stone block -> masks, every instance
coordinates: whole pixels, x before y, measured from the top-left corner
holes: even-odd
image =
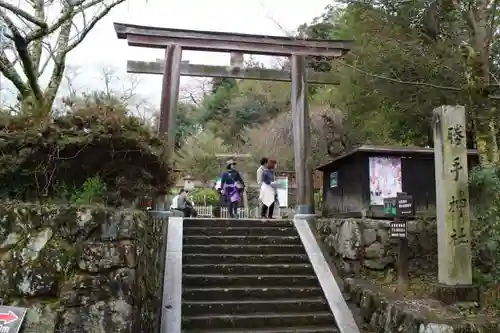
[[[57,323],[58,316],[60,309],[57,303],[53,304],[34,304],[28,308],[23,325],[22,333],[50,333],[55,332]]]
[[[49,269],[49,270],[39,267],[35,268],[24,268],[16,272],[15,277],[17,290],[21,295],[28,296],[38,296],[53,297],[57,296],[58,292],[57,288],[58,284],[57,274]]]
[[[101,240],[106,241],[127,240],[136,239],[138,235],[138,228],[142,227],[146,217],[143,212],[118,211],[108,215],[106,221],[101,224]]]
[[[375,270],[382,270],[386,269],[388,265],[393,264],[394,260],[392,256],[388,256],[386,257],[374,259],[367,259],[363,260],[363,266],[370,269]]]
[[[385,253],[384,247],[381,243],[377,242],[376,242],[364,248],[364,257],[367,259],[375,259],[382,258],[384,255],[384,251]]]
[[[133,292],[136,282],[135,270],[131,269],[120,269],[105,275],[76,275],[62,285],[60,295],[60,301],[65,307],[88,306],[99,301],[105,301],[113,298],[115,299],[119,298],[125,300],[132,305],[133,301]]]
[[[109,333],[131,333],[133,324],[133,306],[122,299],[117,299],[109,301],[100,301],[88,306],[84,307],[68,308],[61,314],[60,321],[57,329],[57,333]]]
[[[389,243],[390,238],[388,229],[384,228],[381,228],[377,229],[377,241],[381,242],[380,243],[385,245]]]
[[[377,233],[375,229],[371,228],[363,230],[363,244],[366,246],[368,246],[374,243],[377,239]]]
[[[133,244],[125,241],[118,243],[108,243],[102,242],[88,243],[84,244],[78,265],[81,270],[92,272],[94,273],[105,270],[121,268],[135,268],[137,263],[136,260],[136,246]]]
[[[436,298],[445,304],[449,305],[462,302],[479,302],[479,288],[474,285],[454,285],[436,284],[434,292]]]
[[[335,250],[342,258],[351,259],[351,260],[359,258],[359,248],[361,244],[361,235],[357,221],[353,219],[346,219],[342,224],[338,231],[336,238]]]

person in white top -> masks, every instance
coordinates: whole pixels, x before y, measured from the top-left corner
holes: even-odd
[[[171,201],[170,209],[173,210],[178,209],[178,201],[180,194],[178,194],[172,198],[172,203]]]
[[[257,170],[256,180],[258,185],[261,185],[262,183],[262,178],[264,170],[267,168],[268,160],[268,158],[267,157],[263,157],[260,161],[260,165],[258,169]]]

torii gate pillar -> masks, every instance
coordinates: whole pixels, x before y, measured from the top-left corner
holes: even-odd
[[[292,75],[291,79],[292,83],[292,111],[293,127],[294,149],[294,159],[296,175],[297,193],[296,200],[297,198],[296,214],[303,215],[314,215],[314,210],[312,172],[312,167],[310,133],[310,119],[308,106],[307,89],[307,83],[305,61],[305,55],[292,54],[291,59]]]
[[[179,95],[180,79],[180,73],[182,58],[182,49],[180,45],[176,44],[171,44],[166,47],[165,54],[165,63],[162,88],[160,108],[160,112],[159,131],[160,135],[167,134],[167,141],[169,152],[169,156],[173,156],[175,148],[176,120],[177,108]]]

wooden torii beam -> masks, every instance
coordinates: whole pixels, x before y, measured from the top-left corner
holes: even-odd
[[[239,52],[249,54],[255,54],[277,56],[303,55],[314,56],[339,57],[348,52],[352,45],[352,41],[336,40],[303,39],[291,37],[257,35],[222,32],[176,29],[135,25],[119,23],[113,23],[118,39],[127,39],[129,45],[133,46],[164,49],[168,46],[174,44],[178,45],[184,50],[220,52]]]
[[[273,69],[252,67],[248,68],[232,66],[219,66],[192,64],[186,61],[182,61],[180,71],[180,76],[199,77],[228,78],[261,80],[272,81],[290,82],[292,74],[290,70],[279,70]],[[158,60],[153,62],[139,61],[133,61],[129,60],[127,63],[127,72],[138,74],[159,74],[163,75],[165,71],[165,60]],[[311,70],[307,72],[307,81],[311,84],[330,84],[328,85],[338,84],[338,82],[331,73],[316,72]]]
[[[344,55],[350,50],[352,42],[343,40],[328,40],[304,39],[289,37],[255,35],[221,32],[186,30],[143,26],[119,23],[115,23],[114,27],[119,39],[126,39],[130,46],[165,49],[162,93],[160,111],[160,133],[167,133],[169,146],[173,153],[175,138],[175,124],[179,91],[180,78],[182,71],[182,51],[185,50],[233,53],[231,57],[234,67],[243,68],[243,54],[254,54],[290,57],[291,68],[292,108],[294,143],[294,154],[297,188],[297,214],[314,215],[312,163],[310,156],[310,121],[307,94],[308,73],[306,69],[306,56],[340,57]]]

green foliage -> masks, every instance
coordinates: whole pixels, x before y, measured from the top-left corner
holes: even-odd
[[[475,269],[475,276],[476,282],[486,287],[497,286],[500,284],[500,168],[496,167],[484,167],[482,168],[477,168],[471,173],[470,182],[470,193],[471,203],[473,210],[473,216],[471,220],[473,255],[473,261]]]
[[[197,111],[195,106],[190,104],[184,103],[178,103],[178,109],[176,123],[176,137],[175,141],[176,145],[176,148],[180,148],[188,136],[192,135],[201,130],[201,129],[194,115]]]
[[[406,20],[389,17],[382,9],[361,5],[350,5],[345,10],[334,15],[327,16],[323,19],[332,22],[330,36],[337,39],[355,39],[354,49],[341,61],[332,61],[332,67],[341,83],[331,96],[330,102],[346,112],[346,125],[359,134],[362,142],[377,144],[398,144],[423,146],[432,144],[430,121],[433,108],[444,103],[461,104],[465,103],[456,92],[409,84],[403,82],[424,82],[430,84],[455,87],[465,84],[461,71],[461,58],[455,54],[445,54],[441,48],[437,49],[434,45],[427,45],[413,26],[408,25]],[[417,15],[411,11],[406,15]],[[378,79],[380,78],[392,78],[392,80]]]
[[[73,196],[75,200],[86,201],[98,200],[93,195],[106,190],[106,197],[109,204],[120,204],[133,201],[138,197],[149,196],[166,188],[171,184],[169,168],[166,162],[164,142],[139,119],[129,115],[122,109],[102,104],[98,106],[82,107],[78,106],[67,114],[56,116],[40,123],[24,116],[12,116],[1,119],[0,128],[0,197],[27,200],[50,200],[59,195],[67,195],[77,189],[82,189],[80,194]],[[98,186],[97,177],[106,187]]]
[[[82,205],[84,204],[103,203],[105,200],[105,196],[107,188],[105,183],[102,181],[98,175],[88,178],[84,183],[81,191],[74,192],[71,198],[71,202]]]
[[[314,199],[315,209],[317,213],[320,212],[322,212],[323,208],[323,191],[321,190],[319,190],[314,193]]]
[[[230,149],[221,138],[216,137],[215,134],[209,131],[205,130],[187,138],[181,148],[176,151],[175,158],[175,165],[176,169],[180,169],[194,176],[201,181],[207,182],[214,179],[221,171],[221,159],[216,155],[222,153],[228,153]]]
[[[219,202],[219,195],[214,189],[208,188],[202,188],[198,189],[195,189],[191,191],[189,195],[192,199],[196,205],[211,206],[217,206]]]

